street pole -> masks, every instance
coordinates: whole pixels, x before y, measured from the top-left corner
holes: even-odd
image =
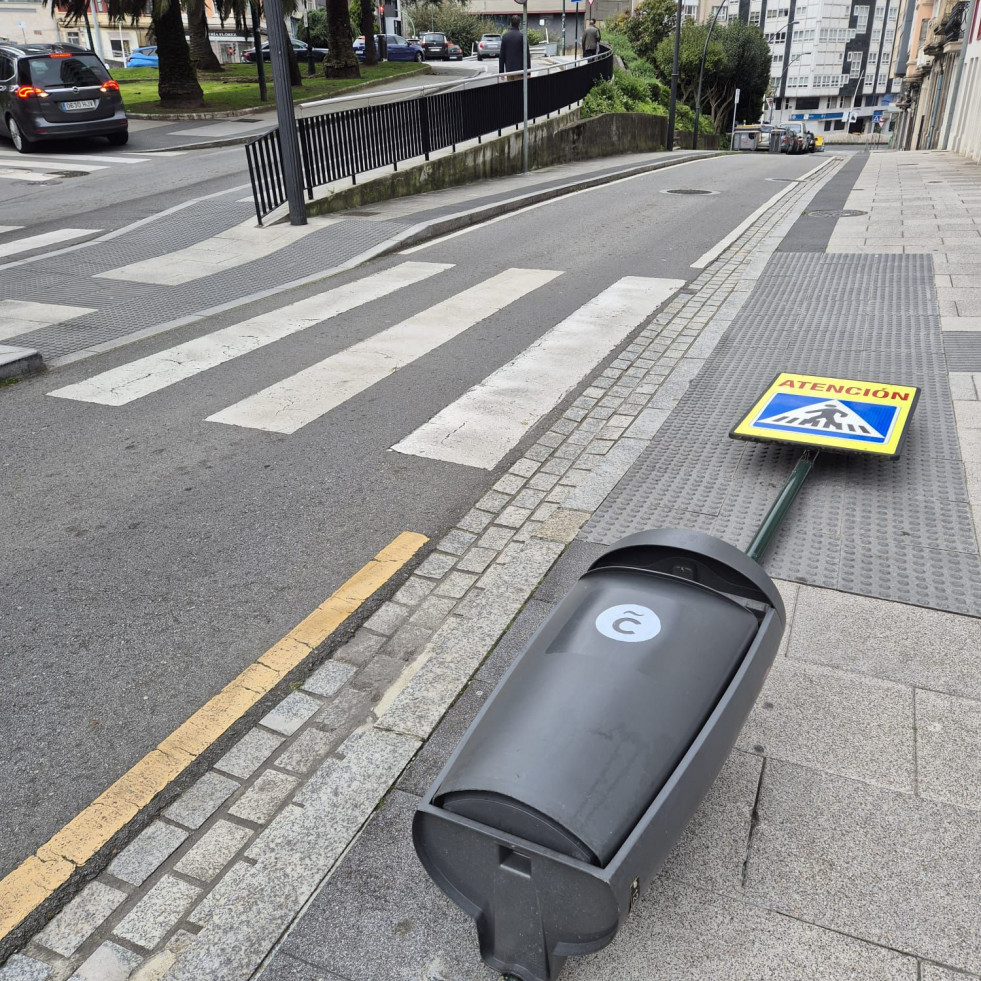
[[[732,125],[730,139],[730,150],[734,149],[734,132],[736,124],[736,114],[740,96],[740,89],[736,88],[735,92],[733,114]]]
[[[281,0],[264,0],[273,76],[274,90],[284,175],[284,181],[291,225],[305,225],[307,220],[303,189],[299,142],[292,101],[289,71],[286,49],[288,42],[283,15]]]
[[[268,97],[265,72],[265,66],[261,48],[261,38],[258,20],[258,0],[249,3],[251,15],[252,33],[256,55],[258,85],[260,102],[266,102]]]
[[[522,142],[523,160],[523,173],[527,174],[529,169],[528,118],[528,88],[529,56],[529,46],[527,30],[527,0],[522,3],[522,27],[523,95],[523,138]]]
[[[304,0],[303,17],[303,22],[307,35],[307,57],[308,77],[314,76],[315,72],[312,44],[312,40],[309,22],[307,0]]]
[[[575,27],[574,50],[574,58],[578,60],[579,28],[579,5],[582,0],[575,0],[576,5],[575,14]]]
[[[699,121],[704,68],[706,63],[707,53],[711,35],[723,5],[719,3],[709,26],[703,49],[700,65],[694,120],[692,149],[697,151],[698,145]]]
[[[676,107],[679,69],[680,42],[682,17],[683,11],[682,0],[678,0],[677,5],[672,68],[671,80],[667,138],[667,152],[673,152],[674,148],[675,126]]]
[[[561,28],[562,40],[562,56],[566,56],[566,0],[562,0]]]

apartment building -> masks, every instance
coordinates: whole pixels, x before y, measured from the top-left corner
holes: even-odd
[[[954,148],[950,142],[952,135],[977,153],[978,135],[971,139],[969,133],[978,131],[981,114],[981,50],[977,4],[974,8],[974,22],[967,24],[970,6],[965,0],[901,0],[903,29],[894,48],[892,69],[899,88],[898,108],[900,112],[896,144],[900,149],[923,149]]]
[[[760,26],[772,50],[771,84],[765,115],[774,121],[805,120],[816,133],[862,138],[874,128],[889,131],[895,99],[890,71],[900,0],[725,0],[725,17]]]

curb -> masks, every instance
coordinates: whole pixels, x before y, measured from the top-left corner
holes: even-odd
[[[23,347],[0,345],[0,382],[15,380],[20,378],[42,373],[47,370],[41,355],[37,350]]]

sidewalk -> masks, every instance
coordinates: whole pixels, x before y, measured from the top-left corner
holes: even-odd
[[[981,260],[981,173],[962,159],[939,153],[876,153],[867,158],[855,189],[845,196],[838,158],[783,197],[672,302],[460,522],[393,597],[297,691],[287,697],[118,856],[107,870],[0,970],[0,979],[306,981],[494,978],[480,963],[472,922],[439,894],[414,858],[408,829],[415,803],[514,655],[598,550],[635,529],[660,526],[699,527],[744,548],[796,454],[725,438],[748,396],[780,368],[917,384],[924,390],[901,461],[820,460],[764,566],[780,583],[790,618],[778,661],[727,765],[668,862],[612,945],[594,956],[568,961],[563,979],[901,979],[935,981],[981,976],[980,868],[981,573],[974,516],[981,507],[981,326],[976,284]],[[403,219],[411,227],[474,204],[441,191],[441,203]],[[841,218],[800,213],[842,209],[865,213]],[[559,167],[543,181],[583,179]]]

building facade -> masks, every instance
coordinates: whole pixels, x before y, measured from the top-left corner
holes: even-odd
[[[890,68],[898,15],[899,0],[725,0],[724,17],[759,26],[770,44],[772,55],[770,94],[764,115],[772,121],[804,120],[815,133],[863,139],[872,131],[889,130],[895,97]]]

